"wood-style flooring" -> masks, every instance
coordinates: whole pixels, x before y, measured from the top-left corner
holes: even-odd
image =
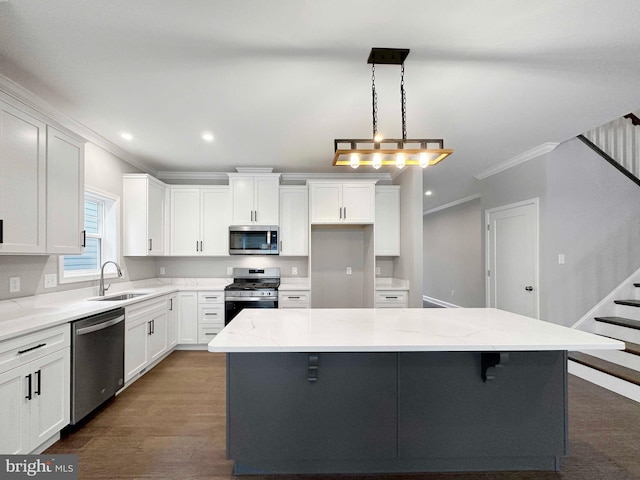
[[[84,426],[69,434],[47,450],[48,454],[77,453],[79,457],[79,479],[232,479],[232,463],[225,458],[225,360],[224,354],[213,354],[202,351],[176,351],[88,420]],[[640,479],[640,404],[598,387],[571,375],[569,385],[569,455],[563,459],[560,472],[514,472],[377,476],[333,476],[340,480],[351,478],[368,479],[393,478],[397,480],[535,480],[569,479],[574,480],[624,480]],[[318,476],[298,477],[270,476],[271,480],[332,478]]]

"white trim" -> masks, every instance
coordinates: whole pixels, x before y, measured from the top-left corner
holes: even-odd
[[[631,383],[597,370],[591,368],[573,361],[569,359],[568,364],[568,372],[583,379],[602,387],[608,390],[640,403],[640,387]]]
[[[499,163],[474,175],[476,179],[481,180],[493,175],[501,172],[525,162],[531,160],[554,150],[560,143],[548,142],[526,151],[507,160]]]
[[[570,327],[573,328],[578,328],[583,323],[592,319],[600,314],[601,314],[600,309],[611,304],[614,300],[622,297],[621,293],[625,290],[628,290],[633,283],[636,283],[636,279],[640,277],[640,269],[638,269],[628,277],[611,292],[599,302]]]
[[[153,175],[157,175],[157,171],[139,159],[115,144],[106,139],[83,124],[63,113],[55,107],[33,93],[6,77],[0,74],[0,90],[10,97],[22,103],[26,106],[47,117],[57,126],[70,131],[76,135],[79,135],[83,140],[88,141],[102,148],[112,154],[120,158],[131,165]]]
[[[422,297],[423,302],[426,302],[438,305],[439,306],[446,308],[463,308],[461,306],[447,302],[431,297],[424,295]]]
[[[194,181],[207,180],[224,181],[228,183],[229,178],[228,173],[224,172],[184,172],[162,171],[157,171],[157,178],[164,181],[169,180],[183,180]]]
[[[434,208],[428,210],[423,212],[423,216],[425,216],[443,210],[465,203],[482,197],[480,194],[476,194],[466,197],[462,198]]]
[[[488,274],[491,257],[490,256],[490,232],[487,227],[490,225],[489,216],[494,213],[533,204],[535,208],[535,233],[534,258],[535,267],[534,280],[537,291],[535,308],[536,312],[535,318],[540,318],[540,256],[539,197],[530,199],[485,210],[485,219],[484,223],[485,237],[485,268],[484,272],[485,278],[485,306],[489,308],[491,295],[490,288],[491,282]]]

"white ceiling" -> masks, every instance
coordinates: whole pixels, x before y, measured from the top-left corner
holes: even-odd
[[[322,172],[353,171],[348,167],[332,167],[333,139],[371,136],[371,67],[366,62],[371,47],[410,48],[411,52],[405,63],[408,137],[442,138],[454,154],[437,166],[425,171],[425,186],[435,193],[424,200],[426,210],[475,193],[473,175],[543,144],[562,141],[640,107],[640,3],[636,0],[584,0],[577,3],[559,0],[398,0],[392,1],[314,0],[109,0],[10,0],[0,3],[0,72],[156,171],[225,172],[240,166],[274,167],[275,172]],[[378,65],[376,69],[380,130],[388,137],[400,137],[399,67]],[[207,129],[215,135],[214,143],[204,143],[199,136]],[[135,136],[129,143],[118,136],[125,129]]]

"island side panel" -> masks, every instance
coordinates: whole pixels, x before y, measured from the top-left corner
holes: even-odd
[[[481,352],[401,352],[398,359],[399,391],[399,459],[471,458],[476,457],[514,458],[514,464],[526,469],[528,456],[535,467],[534,457],[557,457],[566,454],[567,394],[566,351],[541,351],[535,352],[510,352],[508,362],[494,370],[495,378],[486,382],[481,379]],[[456,466],[461,470],[466,470],[463,461]]]
[[[322,460],[395,458],[397,454],[397,353],[318,353],[317,370],[309,369],[309,353],[230,353],[227,358],[228,364],[228,456],[238,462],[286,460]],[[309,381],[310,373],[317,372],[317,381]]]

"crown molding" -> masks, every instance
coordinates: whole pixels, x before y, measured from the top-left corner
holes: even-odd
[[[299,181],[303,182],[307,180],[343,180],[347,179],[351,180],[355,180],[359,179],[364,180],[368,180],[389,181],[392,179],[390,175],[386,173],[282,173],[281,176],[282,180],[287,181]]]
[[[475,194],[470,196],[462,198],[458,200],[454,201],[448,203],[431,209],[423,212],[423,216],[424,216],[456,206],[482,197],[480,194]]]
[[[8,78],[0,74],[0,90],[10,97],[20,102],[37,113],[45,116],[49,121],[47,123],[66,129],[88,141],[96,145],[142,171],[153,175],[157,175],[157,171],[138,158],[103,137],[83,124],[63,113],[55,107],[40,97]]]
[[[214,181],[224,181],[228,182],[229,176],[227,172],[185,172],[163,171],[157,171],[157,177],[161,180],[199,181],[201,180]]]
[[[533,159],[550,152],[554,150],[560,143],[548,142],[522,153],[503,162],[497,164],[474,175],[476,179],[481,180]]]

